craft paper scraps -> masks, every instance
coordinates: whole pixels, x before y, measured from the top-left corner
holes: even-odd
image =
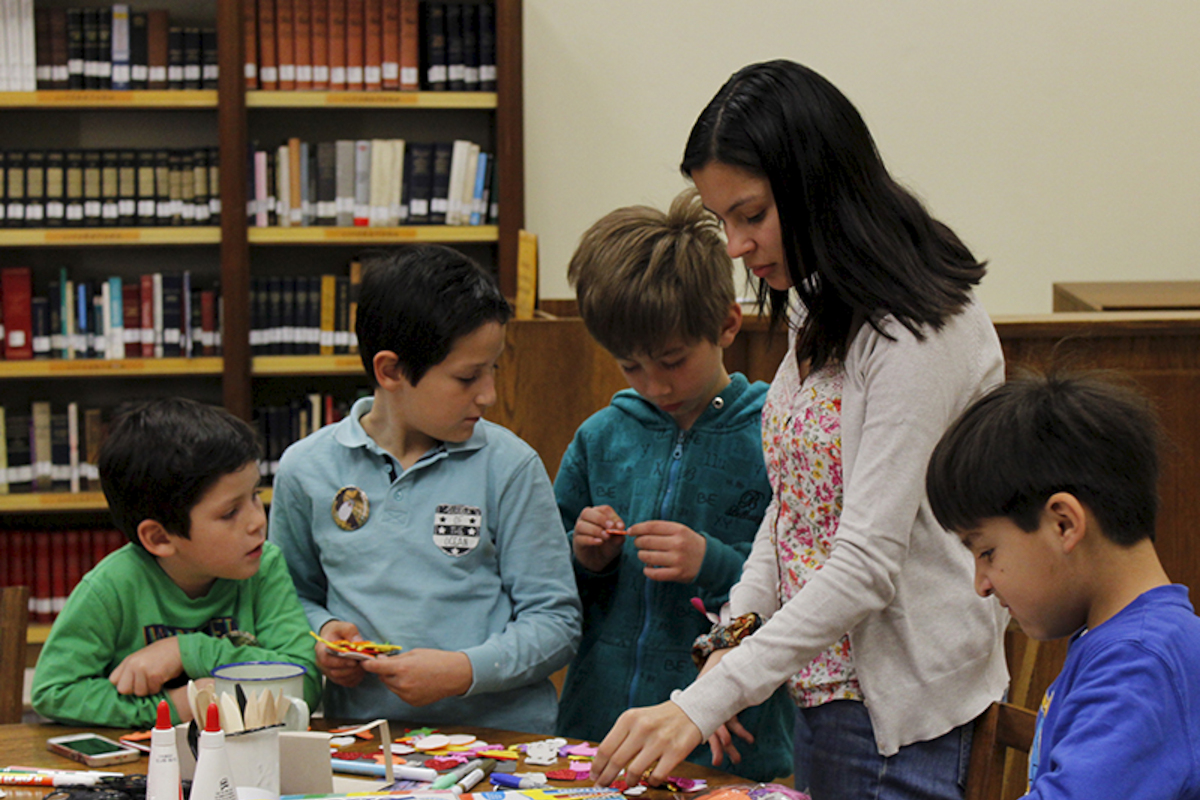
[[[636,786],[630,787],[624,790],[623,793],[625,796],[634,797],[642,795],[648,790],[648,786],[641,784]]]
[[[393,743],[391,746],[391,752],[395,755],[408,755],[416,752],[415,748],[408,744],[400,743]]]
[[[333,737],[329,740],[330,744],[338,747],[351,745],[356,743],[357,739],[353,736],[339,736],[337,737]]]
[[[452,734],[448,736],[448,744],[455,746],[465,746],[477,741],[477,737],[470,734]]]
[[[550,770],[545,773],[547,777],[552,780],[565,781],[575,781],[580,780],[585,776],[571,769],[561,769],[557,770]]]
[[[482,758],[488,758],[496,760],[517,760],[519,757],[519,753],[512,750],[487,750],[478,752],[477,755]]]
[[[442,734],[431,734],[417,739],[411,743],[417,750],[426,751],[437,750],[445,747],[449,742],[449,737]]]

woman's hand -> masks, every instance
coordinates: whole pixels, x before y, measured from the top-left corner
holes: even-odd
[[[676,703],[669,701],[655,706],[626,710],[618,719],[611,730],[600,744],[591,769],[591,776],[597,785],[609,786],[623,768],[626,772],[629,785],[636,784],[649,769],[654,769],[646,778],[651,785],[661,785],[677,765],[685,759],[702,740],[701,732]]]

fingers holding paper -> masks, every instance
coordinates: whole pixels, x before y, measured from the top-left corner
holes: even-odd
[[[628,783],[634,784],[649,770],[653,768],[647,779],[651,785],[661,785],[679,763],[683,761],[702,740],[701,732],[677,704],[668,701],[658,705],[627,710],[618,719],[612,729],[600,744],[592,766],[591,776],[597,785],[606,786],[613,782],[622,769],[626,770]]]

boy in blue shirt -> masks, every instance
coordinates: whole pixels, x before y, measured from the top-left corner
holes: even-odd
[[[1200,627],[1185,586],[1171,584],[1155,552],[1159,426],[1147,402],[1133,391],[1089,376],[1054,376],[1010,381],[979,400],[948,430],[932,455],[927,475],[929,500],[940,523],[960,536],[976,559],[976,589],[981,596],[995,595],[1032,639],[1072,638],[1065,665],[1042,699],[1030,762],[1030,798],[1088,800],[1102,797],[1171,800],[1200,797]]]
[[[100,451],[98,467],[105,496],[115,523],[131,541],[90,570],[71,594],[40,654],[31,691],[34,709],[64,723],[143,729],[154,725],[159,701],[167,699],[175,723],[193,718],[186,696],[188,678],[205,679],[217,665],[247,661],[288,661],[306,667],[305,701],[314,706],[321,690],[306,622],[280,551],[266,539],[266,517],[258,495],[260,446],[254,429],[226,411],[182,398],[166,398],[139,405],[118,418]]]
[[[346,418],[297,442],[285,452],[274,485],[269,535],[283,550],[312,629],[328,640],[367,640],[403,646],[401,654],[367,661],[345,659],[318,643],[315,658],[326,678],[324,714],[337,718],[384,718],[544,732],[553,728],[557,693],[548,676],[569,662],[579,641],[579,605],[549,479],[535,451],[508,430],[481,419],[496,399],[495,374],[511,309],[493,282],[471,259],[445,246],[417,246],[374,257],[365,267],[356,326],[362,362],[375,387],[373,397],[358,400]]]
[[[600,741],[625,708],[661,703],[697,678],[692,643],[711,627],[702,612],[718,613],[739,577],[771,495],[762,454],[760,419],[767,386],[726,371],[722,357],[740,329],[742,315],[734,293],[731,262],[715,226],[692,191],[678,196],[667,214],[648,207],[619,208],[586,231],[568,269],[583,320],[592,336],[614,356],[632,388],[615,395],[611,405],[584,421],[564,456],[554,485],[559,508],[571,535],[576,577],[584,607],[583,643],[566,676],[558,717],[558,734]],[[764,704],[740,716],[744,735],[729,770],[748,778],[766,781],[791,772],[791,701],[782,689]],[[714,763],[707,743],[689,757],[698,764]],[[697,597],[705,609],[691,607]]]

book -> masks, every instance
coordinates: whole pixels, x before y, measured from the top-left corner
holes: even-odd
[[[470,215],[468,221],[469,225],[481,225],[486,214],[486,191],[488,172],[492,160],[490,154],[481,151],[478,156],[478,160],[475,177],[475,184],[473,188]]]
[[[34,492],[46,492],[51,490],[53,479],[53,466],[51,444],[51,407],[49,401],[33,401],[31,405],[31,445],[32,487]]]
[[[169,27],[168,12],[164,9],[151,9],[146,11],[147,49],[147,88],[151,90],[163,90],[168,88],[169,84],[168,70],[169,66]]]
[[[275,18],[276,52],[279,74],[279,90],[294,90],[296,86],[295,65],[295,33],[294,0],[275,0]]]
[[[83,152],[78,150],[70,150],[65,152],[64,159],[65,200],[64,211],[65,224],[71,227],[82,226],[84,218],[83,189]]]
[[[328,11],[328,25],[329,29],[328,40],[329,91],[339,91],[347,89],[347,43],[346,39],[347,21],[346,0],[329,0],[327,5]]]
[[[217,90],[219,81],[219,55],[217,45],[217,31],[212,28],[204,28],[200,30],[201,44],[201,81],[200,88],[207,90]]]
[[[25,206],[24,215],[26,227],[43,227],[45,220],[45,152],[34,150],[26,152],[25,197]]]
[[[484,91],[496,91],[496,50],[495,27],[495,6],[491,3],[481,3],[478,8],[478,40],[480,81],[479,90]]]
[[[5,158],[5,190],[6,212],[5,218],[7,227],[20,227],[24,226],[25,204],[25,151],[8,151]]]
[[[199,294],[202,352],[202,356],[213,356],[217,354],[216,296],[214,290],[201,290]]]
[[[355,209],[356,159],[356,142],[351,140],[338,140],[335,144],[336,204],[336,225],[342,227],[354,225]]]
[[[362,263],[360,259],[354,257],[349,264],[348,287],[348,317],[347,321],[348,335],[348,354],[358,354],[357,319],[357,315],[361,289],[362,275]]]
[[[175,225],[183,224],[183,188],[182,184],[183,166],[181,154],[177,150],[168,151],[168,195],[169,215],[168,224]]]
[[[274,155],[275,179],[273,183],[276,210],[275,223],[281,227],[289,227],[291,223],[291,217],[290,162],[288,148],[286,144],[277,148]]]
[[[247,91],[259,89],[258,74],[258,8],[255,0],[244,0],[242,7],[243,12],[242,29],[244,39],[243,50],[243,74]]]
[[[48,24],[50,41],[49,45],[51,66],[51,88],[56,90],[69,89],[69,78],[68,23],[68,13],[66,8],[51,8],[46,11],[49,17]]]
[[[386,197],[387,210],[387,226],[396,226],[405,224],[407,219],[407,213],[403,203],[403,187],[405,176],[406,141],[402,139],[391,139],[393,168],[389,178],[389,190]]]
[[[463,139],[453,141],[450,159],[449,174],[447,180],[445,214],[445,225],[461,225],[460,221],[463,203],[463,185],[466,177],[465,172],[470,154],[471,142]]]
[[[193,190],[194,217],[196,224],[204,225],[211,223],[212,210],[210,206],[212,190],[209,184],[209,171],[208,158],[209,152],[207,148],[198,148],[192,152]]]
[[[334,328],[334,354],[347,354],[349,350],[349,281],[348,276],[335,276],[335,305]]]
[[[276,355],[283,353],[283,280],[281,276],[272,276],[267,279],[267,293],[268,297],[266,327],[267,354]]]
[[[65,154],[61,151],[52,150],[46,153],[45,162],[45,219],[44,224],[48,227],[62,227],[65,223]]]
[[[480,84],[478,34],[478,5],[471,3],[462,3],[461,8],[461,23],[463,54],[463,91],[479,91]]]
[[[400,86],[399,64],[400,60],[400,0],[378,0],[381,4],[381,37],[382,41],[381,86],[382,90],[398,90]]]
[[[332,226],[337,224],[337,195],[336,142],[319,142],[316,147],[317,196],[315,225]]]
[[[30,267],[2,267],[0,271],[0,299],[3,322],[3,357],[8,360],[33,359],[32,290],[32,272]]]
[[[121,289],[121,302],[123,357],[128,358],[140,357],[142,353],[141,336],[141,296],[140,279],[137,281],[123,282]]]
[[[10,405],[6,410],[5,434],[7,461],[7,477],[9,493],[26,493],[32,491],[33,471],[31,430],[32,418],[30,414],[20,412]]]
[[[420,0],[399,0],[399,89],[405,91],[417,91],[420,87],[420,17]]]
[[[86,8],[82,10],[83,70],[83,84],[81,88],[94,90],[100,88],[99,81],[99,9],[93,8]]]
[[[66,409],[56,411],[51,408],[50,423],[50,460],[51,478],[50,491],[71,491],[71,465],[70,434],[68,414]]]
[[[453,142],[439,142],[434,144],[431,170],[432,174],[429,211],[429,217],[428,221],[432,224],[446,224],[449,207],[449,198],[451,169],[454,146]]]
[[[456,2],[444,3],[445,46],[447,77],[446,88],[451,91],[462,91],[464,87],[465,60],[462,21],[462,4]]]
[[[153,357],[161,359],[164,355],[164,315],[162,273],[151,273],[151,313],[153,337]]]
[[[100,448],[106,434],[106,430],[101,410],[96,408],[89,408],[84,411],[84,454],[83,462],[80,467],[81,487],[85,490],[92,491],[100,489],[98,466]]]
[[[132,150],[122,150],[117,155],[117,224],[124,227],[134,226],[137,222],[138,216],[137,206],[138,202],[138,175],[137,152]]]
[[[139,280],[139,329],[141,333],[140,340],[140,357],[145,358],[151,358],[155,356],[155,301],[154,278],[153,274],[142,274]]]
[[[154,152],[149,150],[138,150],[135,155],[136,167],[136,224],[140,226],[152,226],[157,224],[156,181],[156,164]]]
[[[85,88],[86,53],[84,40],[83,9],[79,8],[68,8],[67,13],[68,89],[78,90]]]
[[[97,25],[97,43],[96,58],[97,84],[95,88],[107,90],[112,88],[112,21],[113,11],[111,7],[101,7],[96,11]]]
[[[279,82],[276,42],[275,9],[275,0],[257,0],[258,40],[258,66],[259,88],[263,90],[278,90]]]
[[[363,89],[370,91],[377,91],[381,89],[383,57],[383,15],[382,0],[364,0],[364,34]]]
[[[346,22],[346,89],[352,91],[364,89],[364,77],[363,73],[365,53],[365,31],[366,21],[365,0],[346,0],[345,18]]]
[[[49,10],[40,7],[35,9],[36,65],[36,86],[39,91],[53,90],[52,72],[50,51]],[[9,68],[5,51],[6,42],[0,40],[0,91],[9,90],[7,72]]]
[[[114,150],[105,150],[100,154],[101,164],[101,224],[105,226],[116,226],[119,221],[119,153]]]
[[[337,285],[336,276],[331,274],[321,275],[320,316],[320,355],[333,355],[335,346]]]
[[[433,144],[415,142],[409,144],[406,150],[405,174],[407,178],[408,192],[408,222],[412,224],[422,224],[431,222],[431,211]]]
[[[329,87],[329,0],[310,0],[311,38],[312,89],[318,91],[327,91]]]
[[[131,65],[130,8],[128,4],[118,3],[112,6],[111,15],[110,51],[111,55],[111,89],[116,90],[131,90]]]
[[[129,18],[130,84],[131,90],[147,90],[149,81],[148,40],[148,19],[145,11],[131,11]]]
[[[167,41],[167,90],[181,90],[186,88],[185,77],[185,33],[182,27],[172,26],[168,28]]]
[[[207,155],[208,184],[210,188],[209,197],[209,220],[211,225],[219,225],[221,214],[220,170],[219,159],[219,148],[214,147],[208,148]]]
[[[84,215],[83,222],[85,226],[99,226],[102,221],[102,170],[101,152],[96,150],[84,150],[83,155],[83,209]]]
[[[296,227],[303,225],[303,198],[306,174],[306,161],[303,157],[300,138],[293,137],[288,140],[287,147],[288,178],[285,185],[288,193],[289,225]]]
[[[183,32],[183,89],[198,90],[202,88],[203,82],[203,50],[201,29],[194,27],[184,27]]]
[[[161,357],[180,357],[182,353],[182,338],[184,323],[183,276],[176,273],[161,273],[161,336],[162,344]],[[156,356],[160,355],[156,348]]]
[[[389,210],[387,200],[389,188],[388,183],[389,174],[392,170],[392,148],[389,140],[374,139],[369,142],[370,152],[370,171],[368,183],[367,225],[371,227],[386,227]]]
[[[306,352],[310,354],[319,354],[321,343],[322,307],[322,276],[309,276],[306,281],[307,302],[306,335]]]
[[[106,334],[105,339],[104,357],[108,359],[120,359],[125,357],[125,328],[124,287],[122,278],[117,275],[107,278],[106,285],[107,290],[106,303],[105,330]]]
[[[7,441],[7,419],[4,406],[0,404],[0,495],[9,494]],[[16,556],[10,552],[4,562],[10,565],[10,574],[9,581],[12,582],[11,571]],[[5,585],[20,585],[14,582]]]
[[[33,337],[32,349],[34,359],[45,359],[51,357],[51,327],[48,297],[32,297],[31,304],[31,313]]]
[[[294,6],[294,50],[295,72],[295,89],[302,91],[308,91],[313,89],[312,63],[312,6],[314,2],[324,2],[324,0],[293,0]]]
[[[447,89],[448,74],[447,69],[447,49],[445,18],[445,5],[438,2],[426,2],[424,6],[424,19],[422,43],[423,51],[421,61],[425,69],[423,88],[432,91],[442,91]]]
[[[354,209],[353,222],[354,226],[369,226],[370,200],[371,145],[369,140],[357,140],[355,144],[354,201]]]
[[[162,226],[171,224],[173,209],[171,203],[170,157],[171,153],[167,150],[154,150],[154,188],[156,224]]]

